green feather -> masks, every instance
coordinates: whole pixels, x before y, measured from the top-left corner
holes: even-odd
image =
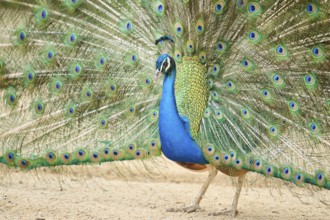
[[[53,1],[45,0],[0,1],[0,162],[8,166],[27,170],[39,167],[64,166],[130,160],[145,160],[161,155],[162,151],[158,123],[161,111],[159,107],[162,97],[161,83],[155,78],[155,62],[161,53],[173,57],[176,67],[175,94],[176,105],[179,115],[188,119],[190,127],[189,134],[200,148],[210,166],[232,176],[252,171],[271,178],[279,178],[302,187],[311,184],[316,186],[315,191],[321,188],[330,189],[329,172],[330,101],[329,36],[329,1],[311,1],[208,0],[197,1],[181,0],[142,0],[120,1],[73,0]],[[159,43],[155,45],[156,39],[165,39]],[[169,137],[176,135],[167,130]]]

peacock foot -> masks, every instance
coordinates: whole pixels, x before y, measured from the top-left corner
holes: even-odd
[[[180,208],[170,208],[165,211],[169,212],[184,212],[191,213],[201,209],[199,205],[191,205],[191,206]]]
[[[233,209],[229,210],[226,210],[218,212],[209,213],[209,216],[214,216],[225,215],[229,216],[234,217],[238,214],[238,210],[234,210]]]

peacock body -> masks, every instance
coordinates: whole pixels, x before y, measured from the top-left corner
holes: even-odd
[[[108,162],[122,160],[145,159],[160,156],[162,151],[168,158],[190,169],[209,169],[210,175],[194,205],[194,211],[218,169],[231,176],[239,176],[242,185],[246,171],[251,171],[292,182],[299,186],[310,184],[330,190],[330,169],[330,68],[328,56],[329,44],[330,3],[326,0],[231,1],[219,0],[168,0],[96,0],[28,1],[0,0],[0,16],[0,145],[1,149],[0,162],[9,166],[31,169],[36,167]],[[165,75],[163,87],[154,78],[155,60],[157,73]],[[235,211],[241,184],[232,206]]]

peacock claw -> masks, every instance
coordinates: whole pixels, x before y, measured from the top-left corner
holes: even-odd
[[[181,208],[170,208],[165,211],[169,212],[182,212],[191,213],[201,209],[199,205],[194,205],[190,206]]]
[[[226,215],[233,217],[234,217],[238,214],[238,210],[224,210],[226,211],[216,212],[210,213],[209,216],[213,216]]]

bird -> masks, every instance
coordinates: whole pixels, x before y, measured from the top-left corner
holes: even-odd
[[[330,79],[329,44],[330,2],[326,0],[239,0],[235,1],[223,0],[60,0],[53,1],[43,0],[30,1],[0,0],[0,110],[0,162],[6,166],[28,170],[40,167],[66,166],[129,160],[148,160],[162,155],[188,169],[198,171],[208,171],[209,175],[191,206],[171,210],[190,212],[196,211],[208,187],[218,172],[239,178],[231,209],[226,213],[235,216],[240,193],[247,173],[254,172],[269,178],[279,179],[302,188],[311,186],[313,190],[330,190]]]

